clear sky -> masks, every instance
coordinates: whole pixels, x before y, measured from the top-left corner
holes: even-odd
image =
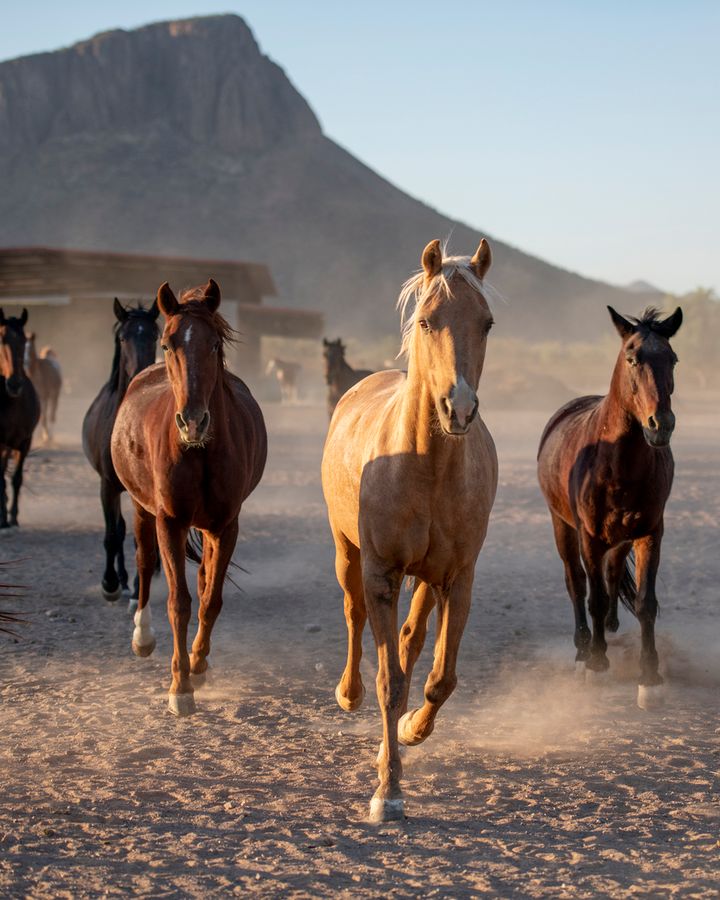
[[[56,2],[0,0],[0,60],[55,48],[114,27],[130,28],[153,21],[219,12],[236,12],[246,19],[265,53],[281,65],[318,115],[326,133],[392,182],[447,214],[563,267],[619,284],[642,278],[675,292],[702,284],[720,289],[720,0],[564,0],[490,2],[466,0],[365,0],[360,4],[337,0],[247,0],[220,7],[206,0],[148,0]]]

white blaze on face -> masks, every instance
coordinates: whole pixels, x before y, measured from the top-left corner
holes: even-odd
[[[190,343],[192,331],[192,323],[189,323],[184,336],[184,342],[186,345]]]
[[[453,389],[450,396],[453,409],[459,422],[463,425],[475,410],[476,398],[475,392],[465,380],[462,375]]]

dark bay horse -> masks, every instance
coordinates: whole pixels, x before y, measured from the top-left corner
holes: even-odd
[[[676,421],[670,405],[674,386],[673,370],[677,359],[669,342],[682,323],[681,308],[663,321],[655,309],[648,309],[641,318],[629,320],[608,308],[622,342],[607,396],[580,397],[561,408],[549,421],[542,436],[538,456],[539,482],[551,513],[557,547],[564,564],[566,585],[574,608],[576,658],[592,671],[603,672],[610,666],[606,653],[605,629],[618,630],[617,607],[618,597],[640,621],[642,643],[638,703],[644,709],[660,703],[662,695],[654,631],[657,608],[655,585],[660,556],[664,508],[672,487],[674,464],[669,444]],[[587,581],[589,585],[588,607],[592,621],[592,635],[588,627],[585,606]],[[628,557],[633,553],[637,572],[633,577]]]
[[[0,472],[2,476],[2,496],[0,504],[0,529],[18,525],[18,514],[19,496],[23,480],[24,463],[31,446],[32,436],[40,417],[40,406],[36,392],[24,369],[26,338],[24,329],[28,319],[27,309],[23,309],[20,317],[6,317],[0,308]],[[6,482],[6,472],[11,459],[14,464],[12,478],[13,498],[8,518]]]
[[[62,387],[62,371],[58,360],[53,350],[49,347],[44,347],[38,356],[36,346],[36,334],[32,332],[27,335],[26,354],[26,369],[38,396],[41,409],[41,418],[40,422],[43,432],[43,440],[45,444],[52,443],[52,429],[55,423],[59,398]]]
[[[221,300],[219,286],[211,279],[207,285],[182,294],[179,302],[166,282],[158,291],[158,304],[165,317],[162,345],[165,361],[145,370],[132,383],[120,408],[112,436],[112,459],[118,475],[134,501],[139,595],[132,646],[138,656],[149,656],[155,645],[148,601],[158,544],[168,584],[168,614],[174,637],[169,709],[179,717],[195,712],[191,672],[201,684],[208,664],[211,632],[221,608],[223,582],[237,541],[239,509],[262,477],[267,454],[267,438],[262,412],[245,384],[224,367],[224,345],[233,332],[217,311]],[[191,610],[191,599],[184,570],[190,529],[202,532],[202,557],[198,574],[199,626],[190,655],[187,650],[187,633]]]
[[[323,338],[326,383],[328,387],[327,403],[329,416],[332,417],[335,408],[339,400],[352,386],[373,373],[371,370],[353,369],[345,360],[345,346],[340,338],[330,341]]]
[[[383,371],[368,377],[341,398],[331,421],[323,457],[322,482],[336,549],[336,575],[342,588],[348,635],[347,662],[335,694],[341,708],[353,711],[365,696],[360,671],[363,628],[369,617],[378,655],[377,696],[383,723],[383,739],[377,762],[380,784],[369,806],[373,821],[403,818],[399,745],[421,744],[433,731],[438,711],[456,687],[456,660],[470,607],[476,561],[485,537],[497,483],[497,458],[492,438],[478,414],[478,391],[492,315],[483,292],[492,254],[484,239],[473,257],[443,257],[439,241],[433,241],[423,251],[421,272],[407,282],[399,298],[403,311],[414,299],[415,309],[405,320],[403,348],[408,354],[408,371]],[[435,607],[437,625],[433,666],[426,683],[421,707],[407,711],[411,675],[424,643],[429,615]],[[406,576],[414,577],[415,586],[408,618],[398,631],[399,590]]]
[[[156,302],[147,310],[140,304],[134,308],[125,308],[116,297],[113,310],[117,320],[114,331],[115,347],[110,377],[88,409],[82,425],[83,449],[88,460],[101,479],[100,495],[105,522],[104,544],[106,561],[102,582],[102,592],[105,600],[116,601],[124,591],[129,593],[128,576],[124,561],[125,522],[121,510],[121,494],[125,489],[115,473],[110,450],[110,440],[118,409],[133,378],[141,371],[155,362],[158,333],[157,320],[159,312]],[[135,604],[131,599],[130,606],[132,612]]]

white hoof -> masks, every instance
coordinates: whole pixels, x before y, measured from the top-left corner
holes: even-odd
[[[119,599],[122,594],[122,589],[119,585],[115,591],[111,592],[106,591],[104,588],[101,588],[103,597],[106,601],[111,602],[115,602]]]
[[[657,709],[663,706],[665,701],[665,696],[664,685],[660,684],[656,685],[641,685],[638,686],[637,704],[639,708],[648,711]]]
[[[410,723],[414,714],[418,710],[411,710],[402,715],[398,723],[398,739],[401,745],[410,746],[414,746],[423,742],[427,736],[418,738],[414,735],[410,727]]]
[[[168,708],[173,714],[179,717],[186,717],[196,713],[196,705],[194,699],[194,695],[190,693],[179,694],[169,693],[168,698]]]
[[[372,823],[380,823],[392,821],[400,821],[404,820],[404,803],[403,799],[384,799],[373,797],[370,802],[369,818]]]
[[[337,684],[335,691],[335,698],[340,708],[346,711],[352,711],[360,707],[365,697],[366,692],[364,686],[362,686],[362,692],[359,698],[355,701],[348,701],[340,692],[340,684]]]
[[[135,626],[132,639],[132,648],[136,655],[143,657],[150,656],[156,645],[156,640],[154,630],[151,624],[151,611],[149,606],[145,606],[144,608],[135,612],[134,617],[134,622]]]
[[[128,599],[128,604],[127,609],[128,615],[132,616],[136,613],[138,606],[138,598],[131,596]]]
[[[204,672],[200,673],[190,673],[190,680],[192,685],[194,689],[202,688],[207,682],[208,669]]]
[[[136,643],[134,638],[131,645],[134,654],[141,658],[149,657],[153,652],[156,646],[156,641],[153,635],[151,642],[150,643],[142,644]]]

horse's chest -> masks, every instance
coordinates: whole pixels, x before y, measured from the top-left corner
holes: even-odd
[[[658,508],[657,504],[649,501],[647,485],[641,483],[624,482],[620,483],[609,481],[601,484],[591,491],[585,492],[583,507],[586,511],[588,531],[600,538],[607,544],[612,546],[644,536],[656,527],[658,515],[662,514],[662,507]]]

